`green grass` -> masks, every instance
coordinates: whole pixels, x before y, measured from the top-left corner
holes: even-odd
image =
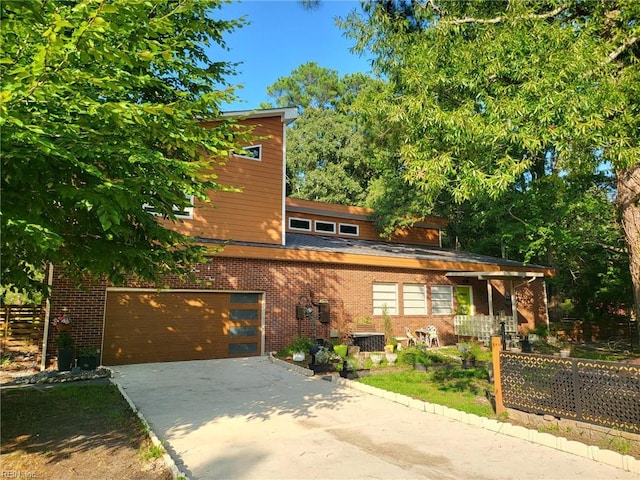
[[[437,350],[438,353],[451,357],[455,357],[460,358],[460,352],[456,346],[452,346],[450,347],[444,347]],[[488,362],[492,360],[492,354],[491,350],[487,348],[486,350],[484,349],[481,350],[478,355],[477,360],[481,362]]]
[[[637,351],[637,346],[635,352],[615,352],[610,350],[606,347],[600,347],[598,348],[592,345],[577,345],[573,347],[572,356],[580,358],[584,358],[594,360],[598,360],[618,362],[627,359],[640,357],[640,352]]]
[[[412,370],[398,368],[396,372],[381,373],[362,378],[359,381],[365,384],[425,401],[446,406],[468,413],[485,417],[496,418],[493,408],[486,398],[486,392],[493,389],[492,384],[488,381],[486,369],[481,368],[473,369],[463,369],[459,367],[444,368],[430,369],[427,373]]]
[[[16,436],[29,432],[39,435],[41,439],[46,438],[52,439],[75,431],[81,426],[88,431],[94,428],[102,432],[108,432],[116,437],[121,434],[128,438],[132,438],[142,430],[142,425],[114,385],[85,385],[65,384],[47,388],[27,388],[3,389],[1,393],[2,425],[1,438],[3,442],[8,442]]]
[[[153,459],[161,458],[165,454],[165,449],[160,445],[151,445],[147,447],[142,447],[141,452],[141,456],[143,460],[147,461]]]

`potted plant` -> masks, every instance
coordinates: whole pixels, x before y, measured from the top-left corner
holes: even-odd
[[[388,313],[387,305],[385,304],[382,311],[384,327],[385,331],[385,344],[384,349],[386,353],[393,353],[398,343],[393,334],[393,328],[391,318]]]
[[[74,340],[70,333],[66,331],[61,331],[56,339],[56,343],[58,347],[58,371],[70,371],[71,369],[74,355]]]
[[[98,349],[91,347],[85,347],[80,350],[78,357],[78,365],[81,370],[94,370],[97,368],[100,354]]]
[[[348,346],[345,344],[337,344],[339,345],[334,345],[333,350],[343,359],[347,358]]]
[[[291,344],[287,348],[288,354],[292,355],[293,361],[305,361],[306,353],[310,352],[310,349],[313,344],[312,340],[308,338],[300,336],[296,336]]]
[[[370,354],[370,359],[375,366],[380,365],[383,359],[383,353],[381,352],[374,352]]]
[[[335,371],[335,366],[330,361],[334,359],[332,355],[334,352],[330,351],[327,347],[319,345],[315,350],[315,353],[312,354],[312,364],[308,367],[315,372],[313,374]]]
[[[571,345],[567,342],[564,342],[560,343],[560,348],[559,353],[561,358],[566,358],[570,357],[571,353]]]
[[[71,321],[69,315],[65,312],[58,316],[53,319],[52,323],[56,328],[58,332],[67,332],[71,331]]]
[[[464,344],[459,347],[459,349],[464,369],[465,368],[474,368],[476,365],[476,361],[478,357],[481,350],[479,344]]]
[[[387,352],[386,351],[385,356],[386,360],[388,364],[394,364],[396,361],[398,356],[397,353]]]

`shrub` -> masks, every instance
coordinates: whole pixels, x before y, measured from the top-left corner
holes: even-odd
[[[285,347],[284,352],[289,355],[301,351],[307,353],[310,351],[311,346],[315,343],[309,338],[300,336],[296,336],[290,344]]]

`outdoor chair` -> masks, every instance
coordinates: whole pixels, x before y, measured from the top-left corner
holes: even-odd
[[[405,334],[407,338],[407,346],[410,347],[411,345],[416,346],[418,342],[418,338],[412,333],[409,327],[405,327]]]
[[[433,345],[434,340],[438,348],[440,345],[436,327],[432,325],[430,325],[426,327],[427,334],[426,337],[427,345],[431,348]]]

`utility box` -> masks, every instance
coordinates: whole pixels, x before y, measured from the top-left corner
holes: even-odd
[[[330,304],[328,303],[320,303],[318,304],[319,312],[319,321],[322,323],[329,323],[330,321]]]

